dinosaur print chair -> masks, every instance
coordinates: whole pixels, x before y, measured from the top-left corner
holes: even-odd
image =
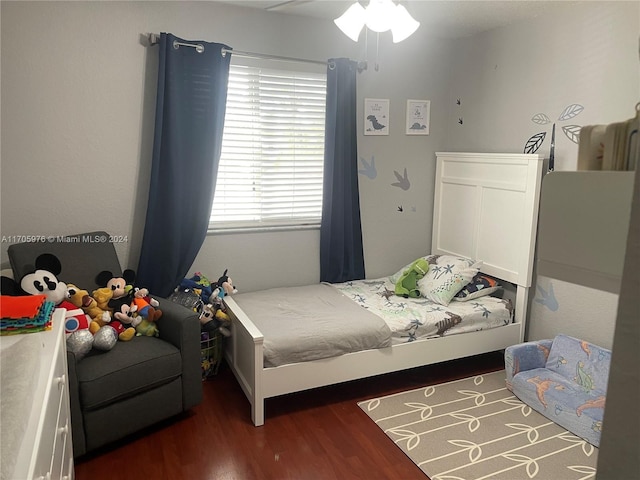
[[[611,356],[611,351],[584,341],[565,335],[558,335],[555,339],[528,342],[508,347],[505,351],[506,385],[517,397],[532,408],[572,433],[598,447],[600,440]]]

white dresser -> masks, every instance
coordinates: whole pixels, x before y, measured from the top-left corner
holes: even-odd
[[[25,420],[14,433],[17,439],[20,434],[23,439],[14,441],[17,452],[2,452],[3,454],[16,455],[12,459],[15,463],[10,479],[31,480],[59,479],[70,480],[74,478],[74,469],[70,417],[67,364],[63,309],[57,309],[52,316],[53,329],[49,331],[5,337],[0,338],[0,347],[4,349],[20,345],[19,352],[28,347],[32,349],[39,361],[32,365],[33,383],[29,390],[19,389],[14,390],[25,397],[21,406],[18,398],[12,400],[18,403],[16,410],[24,410],[20,414]],[[10,363],[6,356],[2,368],[14,368]],[[9,399],[3,397],[3,404]]]

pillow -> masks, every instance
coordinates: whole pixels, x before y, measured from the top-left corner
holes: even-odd
[[[478,272],[473,278],[463,289],[454,296],[453,300],[460,301],[467,301],[491,294],[501,289],[502,288],[497,281],[498,280]]]
[[[470,259],[449,255],[442,255],[431,261],[429,270],[425,276],[418,281],[418,287],[422,296],[432,301],[446,306],[450,303],[454,296],[468,284],[478,272],[483,262],[476,262]]]
[[[389,281],[395,285],[406,269],[407,270],[418,258],[403,267],[393,275],[389,276]],[[436,255],[427,255],[429,256],[418,257],[426,260],[431,266],[437,257]]]

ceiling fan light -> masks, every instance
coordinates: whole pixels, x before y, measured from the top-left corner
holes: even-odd
[[[393,24],[391,28],[393,40],[394,43],[398,43],[407,38],[415,32],[421,24],[411,16],[404,6],[399,4],[397,5],[393,19]]]
[[[342,32],[354,41],[357,42],[361,31],[365,24],[365,10],[357,1],[347,9],[340,17],[335,19],[334,22]]]
[[[365,10],[365,25],[371,30],[375,32],[384,32],[388,30],[392,27],[392,20],[396,14],[396,5],[390,0],[370,0],[369,4]]]

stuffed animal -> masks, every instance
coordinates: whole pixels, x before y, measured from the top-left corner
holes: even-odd
[[[193,276],[189,279],[185,278],[180,282],[179,288],[183,290],[188,289],[195,291],[201,296],[203,302],[208,303],[212,294],[214,287],[207,277],[199,272],[195,272]]]
[[[77,307],[81,308],[91,319],[89,329],[93,335],[102,327],[109,323],[111,320],[111,316],[110,312],[99,307],[96,299],[89,295],[88,291],[80,288],[73,284],[67,284],[67,289],[70,302]]]
[[[420,297],[420,292],[418,288],[418,281],[425,276],[429,268],[429,264],[424,258],[419,258],[410,265],[402,274],[395,285],[395,294],[407,298],[409,297],[414,298]]]
[[[47,300],[60,308],[65,308],[65,326],[67,350],[75,354],[78,361],[93,348],[94,338],[89,331],[89,326],[91,319],[86,313],[68,300],[69,294],[65,283],[56,279],[62,270],[61,263],[55,255],[45,253],[36,258],[34,271],[23,276],[19,283],[7,277],[2,277],[2,293],[10,295],[45,295]]]
[[[88,329],[91,318],[68,300],[67,284],[58,280],[57,276],[62,270],[62,266],[58,258],[52,254],[45,253],[38,256],[35,261],[35,266],[32,272],[23,276],[19,283],[4,276],[3,281],[3,293],[14,295],[45,295],[47,299],[59,308],[65,308],[65,331],[68,336],[76,331]]]
[[[162,315],[162,311],[158,308],[159,302],[150,296],[148,289],[142,288],[134,287],[134,293],[132,301],[132,305],[137,306],[137,314],[142,317],[151,322],[157,321]]]
[[[230,337],[232,332],[228,329],[231,323],[231,319],[227,313],[221,308],[216,311],[215,315],[215,319],[221,324],[218,329],[223,336]]]
[[[123,272],[122,276],[115,276],[111,271],[101,271],[95,278],[96,284],[102,287],[111,289],[112,293],[111,298],[108,303],[109,308],[112,312],[121,311],[121,306],[125,304],[130,305],[133,295],[133,286],[132,284],[135,279],[135,271],[128,269]]]
[[[92,335],[92,346],[99,350],[106,351],[110,350],[114,347],[117,340],[115,329],[109,325],[112,319],[110,312],[99,307],[97,301],[89,295],[87,291],[79,288],[73,284],[67,284],[68,293],[70,302],[76,306],[81,308],[91,319],[89,327],[89,331]],[[67,344],[68,348],[74,350],[78,359],[80,359],[88,352],[83,352],[83,344],[85,343],[86,335],[78,335],[73,339],[68,339]]]
[[[131,339],[135,334],[135,327],[126,327],[122,324],[122,320],[128,320],[130,308],[130,304],[122,304],[119,310],[112,313],[114,319],[107,325],[112,328],[116,340],[127,341]],[[96,301],[99,308],[110,310],[109,304],[112,298],[113,290],[108,287],[104,287],[96,289],[92,292],[92,296]],[[107,344],[106,342],[100,349],[106,350]],[[109,343],[113,341],[111,334],[108,339]]]
[[[215,307],[211,304],[205,304],[199,316],[199,320],[201,325],[201,331],[216,331],[217,327],[214,322],[215,316]]]
[[[223,274],[218,280],[217,285],[220,289],[220,293],[219,296],[224,297],[225,295],[229,295],[237,293],[237,289],[238,288],[234,287],[232,279],[227,275],[228,269],[225,270]]]
[[[231,335],[228,326],[230,323],[230,318],[220,308],[216,308],[213,304],[205,304],[199,317],[201,325],[201,331],[205,332],[214,333],[219,331],[221,334],[227,337]]]
[[[162,311],[157,311],[153,305],[154,301],[158,305],[157,301],[150,298],[148,289],[142,289],[132,286],[136,276],[134,271],[130,269],[125,269],[121,277],[114,276],[111,271],[102,271],[96,277],[96,283],[104,288],[109,288],[112,292],[112,296],[108,304],[109,309],[113,312],[123,312],[122,305],[136,306],[138,313],[151,321],[155,321],[162,315]]]
[[[136,336],[150,336],[159,337],[159,331],[155,322],[152,322],[144,318],[143,317],[141,321],[136,327]]]
[[[137,317],[137,307],[134,305],[122,304],[120,311],[117,311],[113,314],[116,321],[116,326],[118,334],[118,339],[122,341],[127,341],[132,339],[136,333],[135,327],[142,321],[142,317]],[[121,325],[117,325],[118,321]]]
[[[93,291],[91,295],[96,301],[98,307],[104,310],[111,312],[108,305],[112,297],[112,290],[106,287],[102,287],[97,289]]]

